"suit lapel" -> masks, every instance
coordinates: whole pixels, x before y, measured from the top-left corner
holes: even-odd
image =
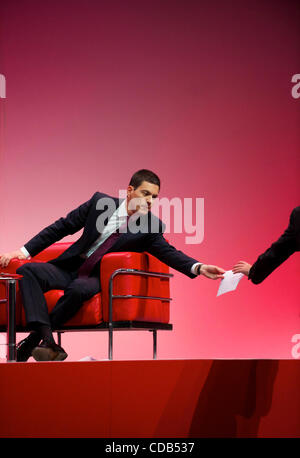
[[[99,209],[95,208],[94,212],[95,212],[94,216],[92,220],[92,225],[89,236],[88,237],[88,244],[93,244],[100,235],[102,231],[99,232],[98,228],[101,226],[100,221],[102,224],[102,220],[97,219],[102,217],[101,216],[105,211],[104,227],[107,225],[108,221],[113,214],[120,205],[124,199],[120,199],[109,196],[105,196],[105,199],[113,199],[115,205],[108,205],[103,208]]]

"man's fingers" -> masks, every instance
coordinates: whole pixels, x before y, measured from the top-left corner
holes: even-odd
[[[216,280],[220,278],[223,279],[224,277],[223,275],[219,274],[208,273],[207,276],[207,277],[211,279]]]
[[[223,273],[224,275],[225,271],[224,269],[217,266],[211,265],[207,265],[209,266],[205,266],[203,270],[203,274],[208,278],[215,280],[219,279],[219,278],[223,279],[224,278]]]
[[[221,273],[221,274],[225,273],[225,270],[224,269],[214,265],[211,265],[207,266],[206,270],[210,272],[215,274],[216,273]]]
[[[1,267],[7,267],[7,266],[9,263],[10,259],[4,256],[3,255],[0,259],[0,263]]]
[[[243,269],[245,266],[245,264],[236,264],[232,269],[233,272],[237,270]]]
[[[218,273],[222,274],[226,272],[225,271],[224,269],[217,266],[215,266],[215,267],[218,272]]]

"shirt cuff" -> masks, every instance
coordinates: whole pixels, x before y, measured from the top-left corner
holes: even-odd
[[[193,266],[191,268],[191,273],[195,275],[199,275],[198,272],[198,266],[201,266],[202,264],[203,263],[198,263],[200,262],[193,264]]]
[[[25,258],[29,258],[31,255],[30,254],[24,246],[20,248],[20,251],[22,251],[22,253],[27,257]]]

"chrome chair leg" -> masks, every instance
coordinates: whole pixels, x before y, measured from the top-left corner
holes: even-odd
[[[7,362],[12,362],[16,361],[16,320],[15,316],[16,296],[16,280],[9,280],[6,284],[7,290]]]
[[[157,330],[153,330],[152,333],[153,331],[153,359],[157,360]]]
[[[108,359],[111,360],[113,359],[113,329],[111,325],[109,327],[109,344],[108,355]]]
[[[62,332],[58,331],[57,332],[57,343],[60,347],[61,345],[61,336]]]

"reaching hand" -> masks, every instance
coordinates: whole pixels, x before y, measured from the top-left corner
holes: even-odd
[[[21,250],[17,250],[9,253],[6,253],[0,256],[0,266],[2,267],[6,267],[9,263],[11,259],[15,258],[22,259],[26,259],[26,257],[22,252]]]
[[[211,279],[215,280],[220,278],[224,278],[223,274],[225,273],[225,270],[219,267],[212,265],[208,265],[202,264],[200,268],[200,274],[203,275],[208,278]]]
[[[247,276],[249,275],[250,267],[251,269],[252,265],[244,261],[239,261],[239,262],[235,264],[235,265],[232,269],[233,273],[242,273]]]

